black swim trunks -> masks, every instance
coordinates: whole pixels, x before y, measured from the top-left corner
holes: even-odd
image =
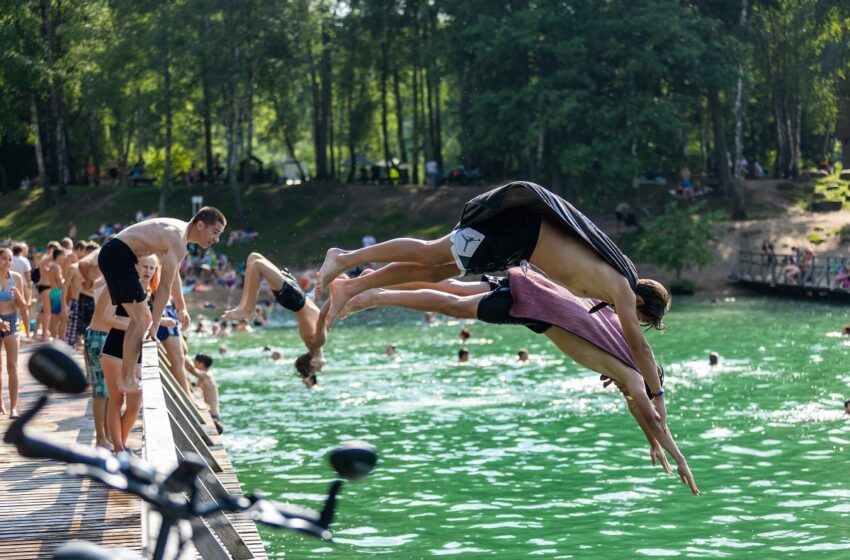
[[[80,334],[84,333],[90,324],[93,316],[95,305],[95,301],[91,296],[84,294],[80,294],[79,299],[79,315],[80,319],[78,327]]]
[[[111,328],[108,333],[105,340],[101,351],[101,355],[123,360],[123,344],[125,336],[125,331],[119,329]],[[115,315],[121,317],[127,317],[126,310],[118,304]],[[141,365],[141,351],[137,363]]]
[[[294,277],[289,272],[287,268],[280,271],[284,278],[284,283],[281,289],[272,293],[278,303],[285,308],[291,311],[296,312],[300,311],[304,306],[306,302],[306,297]]]
[[[480,321],[493,324],[510,325],[520,325],[525,326],[534,332],[541,334],[553,325],[538,320],[515,317],[509,313],[514,304],[514,299],[510,291],[509,281],[506,277],[496,281],[491,277],[486,277],[482,280],[491,283],[491,291],[479,303],[477,310],[477,317]]]
[[[465,227],[454,230],[451,235],[452,251],[456,263],[462,274],[480,274],[499,271],[519,265],[522,261],[530,259],[538,240],[542,216],[523,207],[518,207],[505,210],[477,223],[472,227]]]
[[[106,282],[113,304],[143,302],[147,297],[136,268],[138,259],[131,249],[123,242],[116,238],[112,238],[102,247],[98,256],[98,264]]]

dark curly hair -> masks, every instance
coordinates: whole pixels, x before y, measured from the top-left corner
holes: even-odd
[[[636,307],[640,314],[640,321],[643,326],[663,330],[664,326],[662,321],[665,313],[669,310],[671,303],[671,296],[664,286],[654,280],[646,279],[639,279],[634,292],[642,298],[643,302]]]

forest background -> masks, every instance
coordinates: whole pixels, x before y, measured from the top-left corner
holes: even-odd
[[[147,162],[146,172],[160,187],[159,213],[166,214],[170,189],[194,164],[211,179],[218,153],[239,223],[247,222],[241,199],[253,176],[239,171],[240,163],[259,157],[268,167],[294,161],[310,180],[350,182],[365,162],[398,162],[414,185],[425,181],[424,162],[435,161],[441,170],[459,166],[480,172],[482,182],[526,177],[582,204],[599,207],[630,195],[634,179],[647,174],[676,175],[684,164],[709,178],[736,219],[747,217],[742,174],[732,161],[759,161],[772,177],[792,177],[825,158],[850,164],[850,3],[842,0],[419,0],[1,0],[0,19],[0,190],[15,189],[24,177],[43,177],[43,201],[51,206],[71,183],[83,183],[91,165],[102,178],[109,157],[126,173],[140,157]]]

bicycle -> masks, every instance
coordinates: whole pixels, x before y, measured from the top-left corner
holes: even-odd
[[[179,558],[188,540],[198,543],[196,534],[210,538],[208,531],[197,531],[202,525],[201,518],[219,512],[247,512],[254,521],[270,526],[299,532],[331,542],[334,536],[329,528],[334,516],[337,496],[344,482],[338,478],[332,482],[321,512],[269,500],[256,493],[241,496],[225,492],[212,501],[200,502],[199,491],[206,465],[199,456],[188,453],[175,469],[167,474],[158,472],[154,466],[124,451],[115,455],[103,449],[75,448],[55,444],[26,433],[25,426],[48,404],[47,394],[40,396],[35,404],[11,424],[4,437],[5,442],[14,445],[23,457],[53,459],[70,464],[74,473],[94,479],[110,488],[132,494],[147,502],[162,518],[151,560],[164,560],[173,528],[188,522],[192,528],[191,536],[185,539],[181,532],[174,558]],[[81,393],[88,386],[82,371],[71,356],[57,346],[48,344],[37,347],[30,359],[28,369],[36,379],[49,388],[66,393]],[[372,445],[353,440],[336,448],[329,453],[329,462],[341,479],[358,480],[369,475],[377,463],[377,455]],[[64,544],[54,555],[54,560],[137,560],[144,557],[125,550],[105,548],[92,543],[78,541]]]

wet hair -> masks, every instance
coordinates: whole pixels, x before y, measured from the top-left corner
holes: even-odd
[[[309,381],[312,385],[316,385],[318,382],[316,374],[317,369],[313,364],[313,356],[308,352],[297,357],[294,363],[298,376],[305,380]]]
[[[55,248],[52,252],[52,256],[54,260],[54,261],[60,256],[64,254],[64,253],[63,249],[59,248]]]
[[[226,220],[222,212],[216,208],[209,206],[207,206],[200,209],[191,220],[191,224],[195,224],[202,222],[211,226],[220,223],[225,226]]]
[[[638,295],[643,299],[643,303],[636,307],[642,317],[639,317],[641,324],[646,327],[651,327],[659,330],[663,330],[664,326],[662,321],[665,313],[669,310],[671,302],[671,298],[669,293],[664,286],[654,280],[646,279],[639,279],[637,285],[634,290],[635,294]]]
[[[213,358],[209,354],[203,353],[199,353],[195,356],[194,360],[202,364],[205,368],[209,369],[213,363]]]
[[[463,340],[470,338],[471,336],[471,332],[469,328],[465,327],[461,330],[460,334],[460,338],[465,339]]]
[[[849,398],[845,400],[844,405],[845,408],[849,406],[847,405],[850,405],[850,398]]]
[[[82,241],[78,241],[74,246],[74,250],[80,250],[85,249],[87,245],[86,243]]]
[[[210,369],[212,365],[213,360],[211,356],[202,352],[198,352],[195,356],[195,361],[204,365],[205,368]]]
[[[458,352],[458,358],[460,359],[464,357],[469,357],[469,352],[467,348],[461,348]]]
[[[301,378],[305,378],[315,373],[316,369],[312,362],[313,358],[312,354],[308,352],[297,357],[294,363],[295,368]]]

